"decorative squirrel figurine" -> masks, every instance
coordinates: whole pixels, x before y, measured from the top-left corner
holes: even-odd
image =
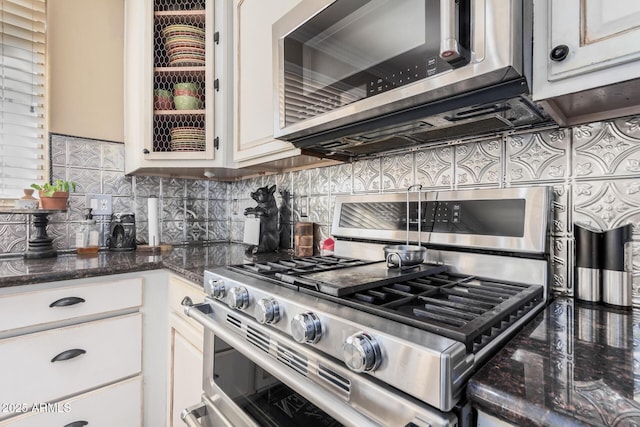
[[[277,223],[278,219],[278,210],[275,199],[274,194],[277,186],[274,185],[270,187],[261,187],[251,193],[251,198],[259,204],[255,207],[245,209],[244,215],[254,215],[260,219],[260,231],[259,244],[249,249],[254,253],[263,253],[277,251],[280,241]]]

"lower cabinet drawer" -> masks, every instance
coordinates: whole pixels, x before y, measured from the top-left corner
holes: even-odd
[[[125,427],[141,427],[141,391],[142,381],[140,376],[133,378],[80,395],[74,398],[52,404],[32,406],[33,412],[20,415],[0,423],[0,427],[65,427],[69,426],[106,427],[120,426]]]
[[[4,295],[0,296],[0,331],[7,331],[27,327],[39,326],[52,322],[68,320],[138,307],[142,305],[142,290],[143,284],[141,278],[130,278],[121,280],[98,283],[59,287],[48,289]]]
[[[117,317],[0,340],[0,368],[2,385],[0,389],[0,403],[27,404],[58,400],[139,373],[141,369],[141,313]],[[0,412],[0,418],[10,415],[6,412]]]

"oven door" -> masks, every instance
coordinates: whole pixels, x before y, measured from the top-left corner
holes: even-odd
[[[306,380],[305,355],[279,344],[278,356],[276,360],[268,356],[265,349],[269,344],[255,326],[252,330],[255,337],[253,343],[227,329],[211,322],[216,315],[223,317],[225,309],[215,314],[207,303],[192,307],[187,314],[205,326],[203,362],[203,383],[204,393],[201,404],[183,411],[182,418],[187,425],[207,427],[221,426],[275,427],[324,426],[329,427],[345,425],[364,426],[380,426],[344,402],[339,393]],[[237,322],[242,321],[238,315]]]
[[[342,425],[364,427],[388,425],[406,425],[411,422],[419,426],[457,426],[456,414],[441,412],[392,389],[371,381],[365,376],[354,374],[342,365],[302,345],[238,312],[212,301],[185,308],[186,313],[205,327],[203,364],[203,398],[201,404],[183,412],[183,419],[189,426],[249,426],[253,427],[334,426]]]
[[[469,63],[471,32],[471,2],[467,0],[304,0],[274,25],[273,43],[275,83],[280,96],[273,99],[277,102],[278,122],[275,130],[277,138],[301,127],[335,119],[338,112],[353,114],[355,109],[361,110],[386,102],[380,95],[420,81],[429,80]],[[407,98],[404,90],[399,99]],[[444,81],[440,81],[435,87],[442,87]]]

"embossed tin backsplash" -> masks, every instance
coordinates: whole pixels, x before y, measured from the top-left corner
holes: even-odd
[[[248,193],[257,186],[277,184],[279,191],[285,190],[291,194],[292,220],[316,222],[316,245],[329,236],[335,196],[341,194],[372,193],[403,190],[415,183],[422,184],[426,190],[441,190],[549,185],[554,188],[552,236],[553,289],[573,296],[573,222],[581,222],[606,230],[631,222],[634,228],[633,258],[634,274],[634,304],[640,306],[640,117],[628,117],[612,121],[518,135],[505,134],[492,139],[431,148],[327,167],[261,177],[232,183],[230,193],[232,204],[239,207],[231,212],[231,240],[242,241],[244,207],[252,204]]]
[[[555,194],[552,231],[554,276],[553,287],[558,291],[573,295],[573,222],[586,223],[602,229],[610,229],[628,223],[633,223],[634,303],[640,306],[640,117],[627,117],[611,121],[518,135],[504,134],[496,138],[424,149],[332,166],[263,176],[229,183],[215,181],[150,177],[125,177],[123,171],[124,148],[122,144],[56,135],[51,136],[53,177],[78,181],[78,191],[71,196],[71,209],[65,214],[52,216],[50,230],[58,249],[73,249],[73,235],[82,217],[85,193],[101,192],[113,195],[114,211],[135,211],[138,236],[146,236],[146,211],[148,195],[160,196],[161,216],[161,241],[174,244],[217,241],[241,242],[243,238],[244,208],[256,205],[249,193],[261,186],[275,184],[277,205],[291,211],[290,221],[282,225],[284,246],[290,245],[295,221],[315,222],[317,244],[329,236],[335,196],[341,194],[372,193],[403,190],[415,183],[421,183],[426,190],[439,190],[551,185]],[[27,224],[22,216],[4,215],[0,217],[0,251],[6,254],[19,254],[25,249]],[[108,218],[98,218],[103,230],[108,229]]]

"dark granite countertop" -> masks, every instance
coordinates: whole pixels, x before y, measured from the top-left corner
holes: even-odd
[[[287,251],[276,253],[253,255],[245,255],[246,245],[233,243],[220,243],[211,245],[174,247],[170,252],[159,254],[151,254],[143,252],[100,252],[93,256],[79,256],[75,254],[60,254],[56,257],[44,259],[0,258],[0,288],[43,282],[66,280],[165,268],[199,284],[203,283],[204,270],[222,266],[252,262],[262,262],[274,259],[291,258],[291,252]]]
[[[640,361],[640,310],[623,311],[601,306],[587,306],[567,298],[559,298],[554,301],[530,323],[480,370],[471,378],[466,393],[474,406],[492,415],[518,426],[576,426],[580,425],[627,426],[640,425]]]

